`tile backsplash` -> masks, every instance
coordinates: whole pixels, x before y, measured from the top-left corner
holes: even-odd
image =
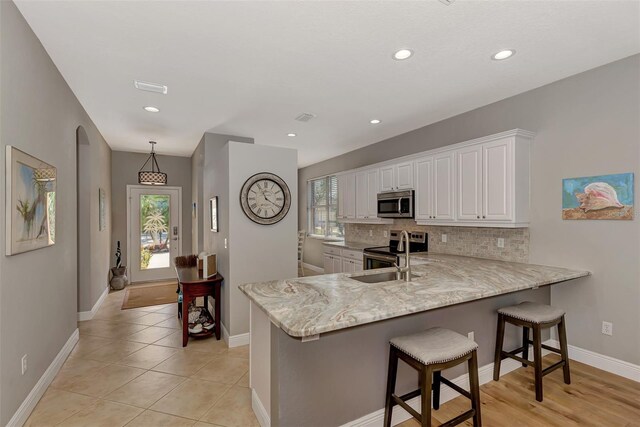
[[[413,220],[403,219],[395,219],[392,225],[345,224],[345,240],[368,243],[375,245],[386,245],[389,237],[384,237],[384,232],[393,229],[423,231],[428,233],[429,239],[429,252],[471,256],[517,262],[528,262],[529,256],[529,228],[523,228],[510,229],[504,228],[433,226],[418,226]],[[497,246],[498,238],[504,238],[504,249]],[[447,234],[447,243],[442,243],[442,234]]]

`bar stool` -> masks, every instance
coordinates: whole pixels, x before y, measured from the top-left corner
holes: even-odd
[[[494,380],[499,381],[501,360],[508,357],[520,361],[524,367],[533,365],[535,374],[535,386],[536,400],[543,402],[543,390],[542,377],[563,366],[564,380],[565,384],[570,384],[570,373],[564,316],[566,311],[551,306],[532,302],[523,302],[517,305],[498,309],[498,321],[494,369]],[[505,322],[523,327],[522,346],[510,352],[502,351],[504,338]],[[549,328],[558,325],[558,333],[560,344],[560,350],[541,343],[541,329]],[[561,355],[562,360],[542,370],[542,348],[552,351]],[[529,344],[533,344],[534,362],[528,360]],[[529,329],[533,329],[533,341],[529,340]],[[514,354],[522,352],[522,358]]]
[[[438,411],[440,400],[440,383],[444,383],[471,400],[472,409],[447,422],[442,426],[454,426],[472,417],[474,427],[481,427],[480,398],[478,375],[477,350],[478,346],[475,342],[455,332],[441,328],[433,328],[416,334],[391,339],[385,408],[384,427],[391,427],[392,410],[395,405],[400,405],[420,422],[422,426],[431,427],[431,403],[433,391],[433,408]],[[400,396],[395,395],[395,388],[398,364],[399,358],[419,372],[419,381],[420,387],[416,390]],[[468,366],[470,385],[470,393],[441,376],[441,371],[465,362],[468,361]],[[422,415],[408,405],[406,401],[417,396],[421,396]]]

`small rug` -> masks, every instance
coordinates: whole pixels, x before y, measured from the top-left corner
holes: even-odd
[[[127,287],[124,297],[122,307],[123,310],[128,309],[173,303],[177,303],[178,294],[176,292],[177,286],[177,282],[166,282],[143,285],[135,285]]]

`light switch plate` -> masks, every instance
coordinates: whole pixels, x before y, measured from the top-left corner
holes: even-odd
[[[442,234],[442,243],[447,243],[448,239],[448,238],[447,234]]]
[[[498,238],[497,240],[497,244],[498,248],[504,248],[505,246],[505,239],[503,238]]]

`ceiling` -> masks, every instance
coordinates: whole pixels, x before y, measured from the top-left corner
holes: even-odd
[[[640,1],[457,1],[449,7],[436,0],[412,1],[229,1],[225,2],[167,1],[20,1],[16,3],[91,118],[114,150],[149,151],[147,140],[158,140],[157,152],[189,157],[205,131],[251,137],[259,144],[298,148],[299,166],[312,164],[557,80],[640,52]],[[164,84],[169,88],[167,95],[138,91],[133,84],[134,79]],[[505,61],[492,61],[489,56],[505,47],[517,50],[516,55]],[[406,46],[416,53],[406,61],[393,61],[392,52]],[[304,111],[318,116],[305,124],[293,119]],[[158,106],[160,113],[142,111],[145,105]],[[383,121],[376,126],[368,122],[375,118]]]

